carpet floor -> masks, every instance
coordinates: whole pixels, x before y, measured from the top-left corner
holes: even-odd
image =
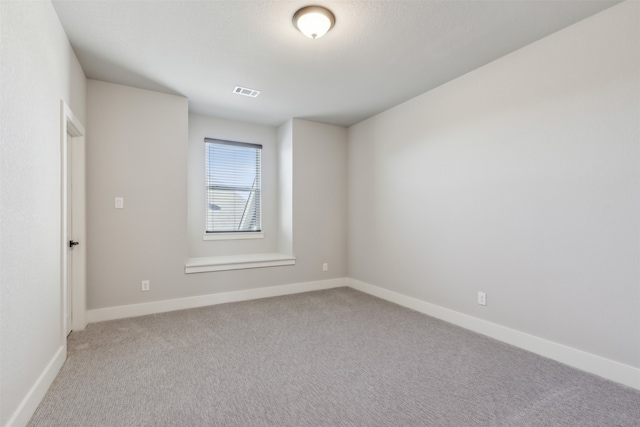
[[[32,426],[457,426],[640,426],[640,392],[346,287],[328,290],[90,324],[85,331],[73,332],[68,339],[68,358],[28,425]]]

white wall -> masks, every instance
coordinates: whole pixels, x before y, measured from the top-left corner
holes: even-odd
[[[87,165],[88,310],[93,310],[251,289],[346,277],[346,196],[347,132],[345,128],[298,120],[292,123],[293,199],[293,253],[297,259],[295,266],[274,267],[193,274],[184,274],[184,264],[189,257],[227,255],[236,250],[247,250],[239,245],[230,247],[228,241],[213,241],[210,248],[200,248],[193,242],[189,244],[188,226],[189,208],[202,210],[198,202],[189,202],[188,193],[196,190],[188,184],[194,167],[199,174],[203,165],[200,158],[193,154],[204,136],[264,143],[270,147],[278,146],[277,129],[208,117],[191,115],[192,125],[188,124],[187,99],[103,82],[88,80],[87,103],[88,124]],[[277,210],[279,205],[277,190],[271,188],[269,202]],[[124,196],[125,209],[114,209],[115,196]],[[139,284],[144,279],[151,280],[151,291],[142,293]],[[274,186],[279,180],[276,170],[264,171]],[[321,272],[324,261],[330,264],[329,272]],[[278,250],[278,243],[274,239],[270,251]],[[277,153],[271,153],[276,161],[268,164],[277,165]],[[268,221],[277,228],[277,218]]]
[[[190,113],[189,118],[188,186],[189,192],[189,256],[200,257],[277,252],[279,235],[277,218],[278,214],[277,198],[278,186],[277,163],[277,130],[273,127],[230,120]],[[203,241],[205,218],[205,161],[204,138],[209,138],[257,144],[262,145],[262,227],[264,239],[254,239]]]
[[[639,190],[640,90],[640,3],[629,1],[613,7],[357,125],[349,129],[349,277],[635,367],[640,367],[640,197]],[[476,304],[477,291],[487,291],[488,304],[485,308]]]
[[[25,425],[39,401],[39,393],[45,392],[65,356],[61,328],[61,228],[60,100],[64,100],[83,123],[85,119],[85,78],[50,2],[0,2],[0,27],[1,89],[0,98],[1,184],[0,201],[1,223],[0,251],[1,303],[0,318],[0,425]]]

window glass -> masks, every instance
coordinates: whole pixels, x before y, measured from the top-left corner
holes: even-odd
[[[205,138],[206,166],[205,182],[206,188],[206,204],[205,229],[206,233],[227,232],[261,232],[261,145],[211,139]]]

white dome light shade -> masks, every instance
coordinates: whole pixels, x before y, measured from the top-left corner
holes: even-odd
[[[307,6],[297,11],[293,17],[293,25],[306,36],[313,39],[319,38],[326,34],[335,24],[335,18],[332,12],[327,9],[320,6]]]

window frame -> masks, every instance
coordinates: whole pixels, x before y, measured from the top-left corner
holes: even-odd
[[[203,146],[204,150],[204,188],[205,211],[203,240],[229,240],[252,239],[259,239],[264,238],[264,232],[262,229],[262,212],[263,208],[262,203],[262,153],[263,145],[259,144],[205,137]],[[258,160],[256,164],[257,169],[258,185],[257,190],[249,190],[257,194],[258,200],[258,208],[256,209],[258,216],[258,230],[238,230],[208,231],[207,228],[209,204],[208,192],[212,186],[208,184],[208,178],[210,174],[209,163],[209,153],[207,144],[213,144],[233,146],[256,149],[259,154]],[[248,187],[242,187],[246,192]]]

